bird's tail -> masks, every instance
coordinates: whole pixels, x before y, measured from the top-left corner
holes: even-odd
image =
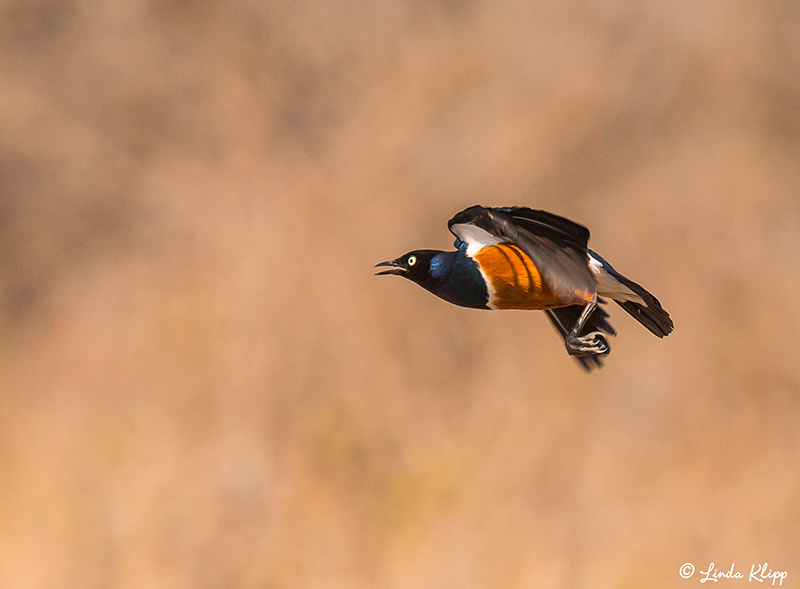
[[[616,278],[641,298],[643,303],[630,300],[621,300],[615,299],[616,303],[657,337],[662,338],[672,332],[674,327],[673,322],[668,313],[662,306],[658,299],[643,287],[616,272]]]
[[[605,260],[594,252],[590,250],[590,267],[598,281],[598,293],[612,299],[628,313],[657,337],[662,338],[673,331],[673,322],[669,315],[657,298],[639,284],[627,278],[618,272]]]
[[[584,310],[584,305],[573,305],[546,310],[547,315],[553,325],[565,339],[576,323]],[[589,333],[595,331],[601,331],[613,336],[617,333],[608,321],[609,316],[605,309],[598,305],[588,319],[581,333]],[[603,366],[603,359],[610,351],[610,345],[605,352],[600,354],[580,356],[573,356],[587,372]],[[601,299],[599,302],[606,303]]]
[[[651,295],[652,299],[644,305],[631,301],[615,301],[621,307],[656,336],[661,338],[667,335],[673,331],[673,323],[669,315],[661,306],[658,300]]]

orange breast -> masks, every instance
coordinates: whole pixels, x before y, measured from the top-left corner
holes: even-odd
[[[513,243],[505,242],[482,248],[473,256],[484,275],[491,284],[489,306],[494,309],[514,309],[537,310],[549,309],[582,302],[588,302],[592,296],[587,293],[586,301],[567,300],[556,295],[548,284],[544,282],[538,269],[529,256]]]

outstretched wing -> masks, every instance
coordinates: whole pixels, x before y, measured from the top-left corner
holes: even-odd
[[[566,301],[579,302],[594,294],[597,286],[589,268],[588,248],[589,230],[583,226],[549,212],[522,207],[507,207],[493,208],[473,206],[455,215],[448,223],[448,228],[458,239],[467,244],[467,255],[472,255],[485,246],[506,242],[513,242],[530,257],[542,278],[551,291]]]

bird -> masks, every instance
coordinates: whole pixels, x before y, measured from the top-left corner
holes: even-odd
[[[559,215],[522,206],[485,207],[476,204],[458,213],[448,221],[448,227],[455,237],[455,251],[424,249],[413,250],[397,258],[377,264],[375,268],[386,268],[375,275],[398,275],[410,280],[443,300],[462,307],[493,310],[543,310],[564,341],[567,352],[588,372],[603,366],[605,357],[611,352],[608,337],[617,335],[605,307],[608,299],[612,300],[657,337],[662,338],[674,331],[673,321],[656,297],[640,285],[621,274],[600,255],[588,248],[590,232],[586,227]]]

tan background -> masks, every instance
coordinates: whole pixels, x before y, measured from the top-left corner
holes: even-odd
[[[0,3],[0,587],[18,587],[432,587],[690,587],[677,574],[682,562],[744,571],[758,561],[790,572],[785,586],[800,587],[800,269],[800,4],[768,1],[403,1],[208,2],[20,0]],[[529,205],[565,215],[592,227],[594,248],[657,295],[675,318],[676,333],[660,342],[617,308],[611,310],[619,333],[605,369],[588,377],[574,364],[542,314],[460,310],[397,278],[373,278],[372,264],[419,247],[451,247],[445,223],[452,214],[475,203]]]

